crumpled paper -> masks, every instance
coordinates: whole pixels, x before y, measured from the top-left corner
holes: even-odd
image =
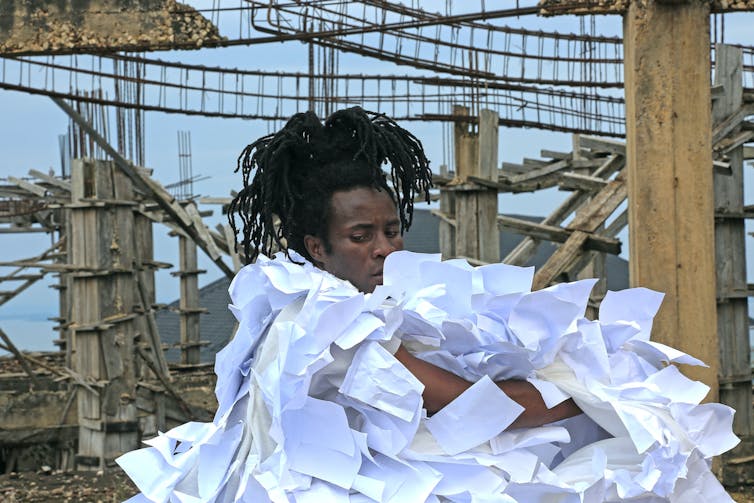
[[[212,423],[187,423],[146,442],[149,447],[125,454],[116,460],[143,492],[128,501],[179,502],[515,502],[598,502],[642,498],[647,501],[732,501],[709,470],[710,458],[731,448],[739,441],[732,433],[733,410],[720,404],[700,404],[708,388],[684,377],[671,363],[699,365],[703,362],[649,339],[652,322],[663,295],[641,288],[609,293],[602,303],[598,322],[583,318],[593,280],[565,283],[532,293],[533,270],[501,264],[473,267],[463,260],[441,261],[439,256],[396,251],[385,260],[384,283],[371,294],[360,293],[352,285],[310,265],[296,265],[279,254],[273,261],[263,256],[240,271],[230,286],[231,310],[239,321],[238,332],[216,359],[218,410]],[[393,355],[399,342],[419,357],[475,383],[431,418],[422,407],[423,386]],[[572,397],[585,414],[537,428],[506,430],[523,410],[494,384],[495,380],[528,379],[542,394],[549,407]]]

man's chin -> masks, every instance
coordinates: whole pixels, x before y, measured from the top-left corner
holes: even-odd
[[[358,289],[364,293],[372,293],[377,286],[383,284],[383,275],[374,275],[369,277],[367,281],[363,284],[363,288]]]

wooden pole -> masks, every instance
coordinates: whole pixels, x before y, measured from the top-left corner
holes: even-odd
[[[498,117],[495,112],[483,109],[480,113],[478,133],[469,132],[469,123],[465,121],[456,121],[454,131],[454,136],[456,167],[456,185],[453,191],[454,196],[455,242],[454,247],[455,255],[488,262],[500,262],[499,240],[499,232],[497,228],[498,194],[497,189],[467,184],[469,177],[482,178],[488,180],[497,181],[498,175],[497,163],[498,135]],[[468,115],[468,107],[454,106],[453,115],[463,117]],[[443,204],[441,196],[441,209]]]
[[[594,278],[598,279],[590,295],[590,304],[587,308],[586,315],[589,319],[596,319],[598,316],[598,307],[607,292],[607,279],[606,256],[605,252],[591,252],[589,262],[577,274],[577,279]],[[572,161],[579,161],[585,159],[581,152],[581,144],[580,139],[581,135],[575,133],[572,137]],[[604,223],[596,228],[596,232],[604,231]]]
[[[718,334],[720,345],[720,401],[736,409],[733,427],[735,434],[746,436],[754,435],[754,420],[752,408],[752,378],[750,354],[745,241],[743,157],[743,145],[727,152],[731,173],[725,174],[715,171],[714,176],[715,206],[716,222],[715,226]],[[723,86],[724,92],[714,100],[712,110],[713,123],[718,125],[740,110],[743,103],[743,57],[741,48],[718,44],[715,51],[715,84]]]
[[[717,373],[719,357],[715,301],[714,226],[710,98],[709,2],[661,3],[649,0],[645,2],[632,2],[624,18],[624,52],[629,213],[630,281],[633,286],[645,286],[665,293],[665,299],[654,323],[653,338],[704,360],[710,368],[689,367],[682,370],[689,376],[703,381],[711,387],[710,400],[717,400]]]
[[[493,188],[481,188],[476,194],[479,215],[477,225],[479,254],[478,258],[482,261],[492,263],[500,262],[500,234],[497,226],[498,204],[498,190]],[[491,110],[480,109],[477,147],[478,145],[478,177],[497,182],[498,180],[498,173],[499,117],[497,113]]]
[[[184,235],[179,235],[179,259],[180,269],[178,273],[180,277],[180,325],[181,347],[181,364],[198,364],[200,360],[200,316],[201,310],[199,304],[198,274],[205,272],[198,269],[196,244]]]

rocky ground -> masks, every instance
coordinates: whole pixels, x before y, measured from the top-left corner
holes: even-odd
[[[117,503],[125,500],[136,494],[137,489],[122,472],[114,470],[105,474],[93,472],[29,472],[0,475],[0,501],[7,503],[33,502],[38,503]]]
[[[105,474],[93,472],[73,472],[63,473],[57,472],[15,473],[0,475],[0,500],[4,503],[30,502],[39,503],[117,503],[129,498],[136,493],[136,489],[122,472],[114,470]],[[730,488],[731,495],[737,503],[754,503],[754,486]]]

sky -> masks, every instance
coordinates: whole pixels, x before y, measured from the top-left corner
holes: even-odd
[[[164,185],[178,180],[178,156],[177,131],[191,131],[193,173],[208,178],[195,184],[194,192],[206,196],[227,196],[231,189],[240,187],[240,175],[233,172],[241,149],[256,138],[269,132],[270,124],[234,119],[215,119],[158,113],[146,113],[146,166],[154,169],[155,175]],[[0,147],[4,156],[0,166],[0,178],[26,176],[30,169],[60,172],[58,136],[66,131],[69,119],[52,101],[43,96],[0,90]],[[0,326],[20,348],[31,350],[53,350],[54,323],[48,319],[57,316],[57,291],[49,287],[55,280],[50,276],[0,307]],[[291,43],[209,50],[172,52],[148,56],[206,65],[284,71],[306,71],[307,53],[305,44]],[[571,135],[525,129],[501,128],[499,160],[520,163],[524,157],[539,158],[541,149],[571,151]],[[500,212],[546,216],[568,194],[552,189],[535,195],[505,195],[501,197]],[[50,246],[52,237],[43,234],[0,234],[0,261],[16,260],[36,255]],[[443,150],[441,125],[413,122],[406,126],[422,141],[435,169],[442,162]],[[725,19],[726,42],[754,45],[754,14],[728,14]],[[356,56],[343,55],[339,65],[350,73],[406,73],[405,68]],[[578,31],[579,21],[573,18],[557,18],[545,19],[529,17],[510,21],[526,27],[567,33]],[[169,230],[156,224],[155,229],[155,259],[177,265],[178,244],[176,239],[167,236]],[[157,277],[157,302],[170,302],[178,298],[178,280],[162,270]],[[597,32],[608,35],[620,35],[620,18],[596,17]],[[200,268],[209,271],[200,277],[200,286],[220,278],[221,272],[200,252]],[[211,227],[224,220],[217,205],[200,208],[214,211],[215,215],[207,220]],[[747,204],[752,204],[752,168],[747,168]],[[754,270],[754,260],[749,256],[749,271]],[[624,256],[629,245],[624,241]],[[0,268],[0,275],[9,272]]]

